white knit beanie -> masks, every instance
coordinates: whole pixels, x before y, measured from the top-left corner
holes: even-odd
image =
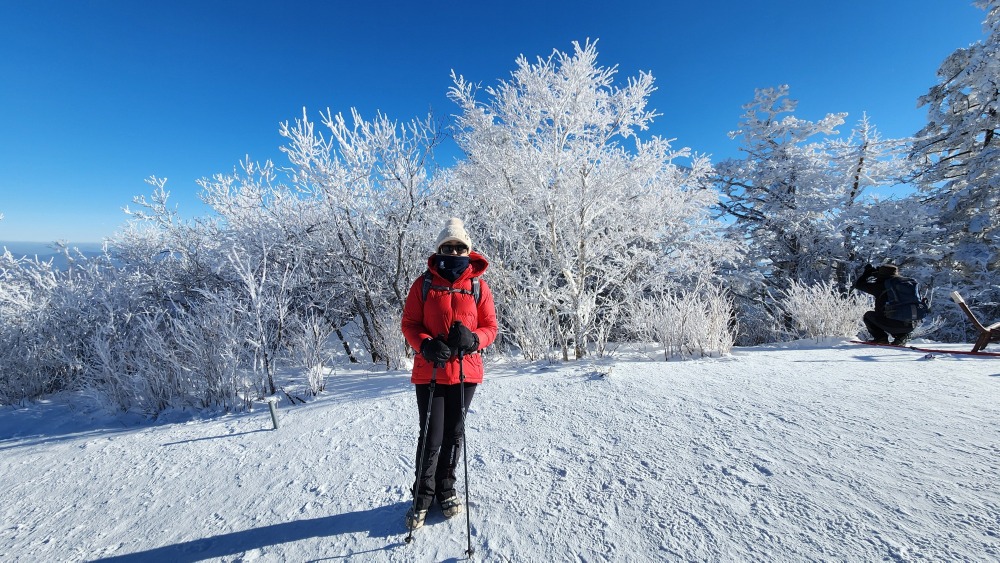
[[[440,233],[437,239],[434,249],[435,254],[439,250],[442,245],[451,242],[458,242],[467,246],[471,252],[472,246],[471,239],[464,227],[463,221],[457,218],[450,218],[447,222],[444,228]]]

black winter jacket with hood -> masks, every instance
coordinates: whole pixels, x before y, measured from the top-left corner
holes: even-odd
[[[886,287],[886,281],[893,277],[900,277],[894,267],[891,273],[883,268],[876,269],[866,269],[865,273],[854,282],[853,287],[858,290],[871,295],[875,297],[874,312],[880,324],[902,328],[907,327],[912,328],[914,323],[887,318],[884,313],[886,304],[888,300],[888,291]]]

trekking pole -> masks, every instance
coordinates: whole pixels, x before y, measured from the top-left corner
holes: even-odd
[[[463,444],[464,475],[466,499],[465,500],[466,505],[467,535],[468,548],[466,554],[471,557],[474,553],[471,541],[471,517],[469,509],[469,498],[470,494],[469,490],[468,471],[468,444],[466,424],[466,416],[467,412],[465,400],[464,385],[465,384],[463,355],[465,354],[463,350],[459,350],[458,355],[459,362],[460,380],[459,384],[461,405],[462,406]]]
[[[424,456],[426,452],[426,446],[428,438],[430,421],[436,383],[436,374],[440,364],[434,363],[432,369],[432,374],[429,387],[429,395],[426,414],[423,429],[423,438],[420,445],[416,467],[416,486],[411,510],[416,518],[417,511],[416,504],[421,490],[422,480],[422,473],[424,462]],[[413,529],[410,529],[404,542],[409,543],[413,540]]]

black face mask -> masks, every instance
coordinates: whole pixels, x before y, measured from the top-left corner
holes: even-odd
[[[434,262],[438,272],[442,277],[450,282],[457,280],[470,264],[470,256],[446,255],[439,254],[435,256]]]

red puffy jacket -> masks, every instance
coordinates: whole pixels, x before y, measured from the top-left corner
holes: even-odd
[[[411,383],[430,383],[433,366],[418,353],[425,339],[447,335],[454,321],[460,321],[478,336],[480,350],[490,345],[496,338],[498,327],[492,293],[485,281],[480,279],[480,300],[478,306],[473,295],[471,278],[482,276],[488,266],[487,259],[475,252],[470,252],[470,265],[454,283],[450,283],[438,274],[433,263],[433,255],[428,260],[428,270],[432,272],[433,282],[425,302],[422,298],[424,278],[423,274],[414,281],[410,288],[404,307],[402,321],[402,332],[409,345],[418,352],[415,357],[411,378]],[[464,372],[466,383],[482,383],[484,370],[480,353],[464,355]],[[436,381],[442,384],[459,384],[459,368],[457,355],[437,370]],[[437,287],[465,290],[471,293],[454,293]]]

